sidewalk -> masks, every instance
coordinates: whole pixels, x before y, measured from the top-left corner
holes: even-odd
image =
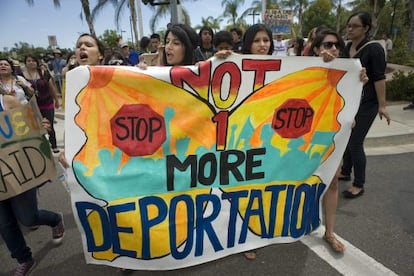
[[[379,116],[375,119],[374,123],[369,132],[365,141],[365,147],[367,155],[377,155],[408,152],[414,152],[414,110],[403,110],[402,108],[409,103],[389,103],[387,107],[389,113],[391,117],[391,124],[387,126],[386,119],[380,120]]]
[[[382,121],[377,117],[366,138],[365,143],[365,147],[367,155],[372,155],[393,154],[407,152],[414,152],[414,110],[403,110],[402,108],[408,104],[408,102],[387,102],[387,108],[391,118],[391,122],[388,126],[385,120]],[[407,73],[414,70],[412,67],[401,65],[388,63],[386,68],[391,69],[389,73],[386,74],[386,80],[388,81],[392,79],[394,73],[400,71]]]

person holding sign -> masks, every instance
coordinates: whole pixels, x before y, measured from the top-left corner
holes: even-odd
[[[164,40],[164,49],[158,53],[162,55],[161,61],[161,65],[168,66],[190,65],[194,65],[196,61],[196,50],[198,42],[198,37],[195,31],[190,27],[186,25],[182,24],[173,24],[167,31]],[[143,58],[140,57],[140,62],[137,66],[141,69],[146,69],[148,65]]]
[[[328,189],[325,194],[323,200],[323,208],[325,216],[325,224],[326,230],[323,239],[329,244],[333,251],[340,253],[345,252],[345,246],[335,237],[334,228],[336,217],[336,211],[338,203],[338,176],[339,172],[338,170],[330,184]],[[319,32],[318,32],[311,45],[312,52],[319,56],[320,56],[327,62],[339,57],[340,52],[345,46],[344,42],[340,36],[335,32],[329,29],[325,29]]]
[[[104,58],[105,48],[101,41],[95,36],[87,33],[82,33],[78,38],[76,44],[76,48],[75,52],[76,60],[79,65],[101,65]],[[65,154],[64,149],[59,156],[59,161],[65,169],[69,167]]]
[[[345,250],[345,246],[335,237],[334,228],[336,217],[336,212],[338,201],[338,178],[340,174],[340,170],[339,167],[323,199],[323,205],[325,216],[325,224],[326,230],[323,239],[329,244],[333,251],[339,253],[343,253]],[[331,61],[339,56],[341,51],[343,51],[345,44],[342,38],[337,33],[329,29],[325,28],[317,32],[311,46],[312,52],[323,58],[325,62]],[[368,82],[367,74],[365,68],[363,68],[360,73],[360,79],[364,84]]]
[[[12,258],[15,258],[19,262],[14,275],[26,275],[34,267],[34,262],[30,248],[27,245],[21,230],[19,226],[19,222],[26,226],[46,225],[52,227],[52,240],[56,245],[61,243],[65,233],[62,215],[46,210],[39,210],[37,203],[37,186],[19,194],[0,201],[0,233],[11,254]],[[0,94],[0,112],[14,109],[22,106],[14,96]],[[46,119],[41,122],[45,128],[50,128],[50,124]]]
[[[345,250],[345,246],[334,236],[334,228],[338,198],[338,179],[337,174],[332,181],[324,197],[324,206],[326,230],[324,238],[335,252],[341,253]],[[263,25],[259,24],[255,24],[246,31],[243,42],[244,43],[243,52],[245,54],[253,54],[270,55],[273,51],[273,46],[271,36],[271,32]],[[333,31],[326,29],[318,33],[318,35],[313,42],[312,45],[313,52],[322,57],[325,62],[331,61],[339,56],[340,50],[344,48],[345,44],[339,35]],[[219,58],[224,58],[228,56],[233,52],[230,51],[221,51],[215,54]],[[246,258],[251,260],[256,258],[254,251],[249,251],[244,253]],[[361,72],[361,81],[367,81],[365,70],[364,68]]]
[[[101,41],[93,35],[86,33],[80,35],[76,43],[76,49],[75,51],[76,59],[79,65],[101,65],[104,57],[105,48]]]
[[[273,54],[274,48],[274,42],[272,39],[272,35],[271,30],[266,27],[265,25],[261,24],[254,24],[246,30],[243,40],[243,44],[242,51],[243,54],[269,55]],[[252,260],[256,259],[256,253],[253,249],[253,251],[248,251],[244,253],[245,259]]]

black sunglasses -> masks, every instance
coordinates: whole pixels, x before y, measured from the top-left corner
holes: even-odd
[[[326,41],[328,42],[322,42],[321,45],[326,49],[331,49],[335,44],[335,46],[338,50],[340,47],[340,43],[338,42]]]

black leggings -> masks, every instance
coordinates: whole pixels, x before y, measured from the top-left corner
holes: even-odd
[[[356,115],[355,120],[356,124],[354,128],[352,129],[350,138],[343,157],[343,163],[341,171],[341,175],[350,175],[353,167],[354,169],[354,179],[353,186],[363,188],[365,182],[366,160],[366,156],[364,150],[364,141],[367,134],[374,121],[376,116],[378,112],[378,104],[367,103],[369,104],[362,104],[359,109]]]

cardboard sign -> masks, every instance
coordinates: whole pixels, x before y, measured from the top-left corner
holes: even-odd
[[[265,12],[264,19],[264,23],[269,27],[273,34],[285,34],[289,35],[291,34],[291,30],[293,23],[293,12],[290,10],[268,9]]]
[[[146,64],[150,66],[153,66],[158,65],[159,61],[159,57],[158,53],[142,53],[144,54],[139,55],[143,57]]]
[[[0,201],[12,197],[42,184],[51,179],[56,179],[56,173],[54,159],[50,147],[49,142],[44,135],[46,131],[41,125],[41,121],[42,117],[37,107],[36,100],[33,98],[28,104],[11,110],[0,112],[0,171],[1,175],[0,182]]]
[[[286,57],[243,55],[235,55],[225,60],[212,59],[194,66],[176,67],[149,67],[146,71],[133,67],[78,67],[67,74],[67,102],[65,126],[67,160],[73,165],[68,174],[73,210],[82,235],[87,262],[135,269],[166,270],[199,264],[269,244],[293,242],[317,228],[321,220],[321,200],[339,164],[349,137],[354,116],[358,109],[362,86],[359,78],[360,60],[340,59],[327,63],[316,57]]]

